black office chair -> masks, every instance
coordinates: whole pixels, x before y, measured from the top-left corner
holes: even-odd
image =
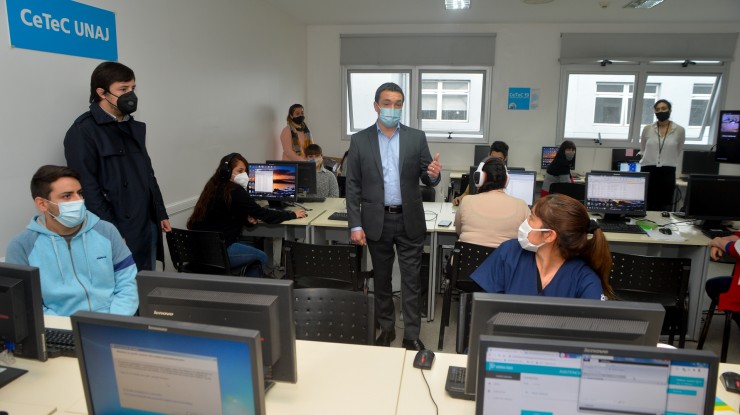
[[[262,269],[260,261],[253,261],[243,266],[235,268],[231,267],[223,234],[216,232],[200,231],[172,228],[171,232],[166,233],[167,244],[173,264],[178,272],[182,272],[206,274],[243,276],[250,275],[262,276]]]
[[[473,293],[461,293],[459,298],[458,317],[458,322],[456,334],[456,346],[455,351],[459,354],[467,354],[469,343],[470,324],[472,312],[472,303]]]
[[[550,186],[550,194],[555,194],[557,193],[566,195],[571,197],[583,203],[585,199],[585,184],[579,183],[552,183]]]
[[[669,343],[673,344],[675,334],[679,334],[679,347],[684,348],[687,327],[688,313],[688,287],[690,272],[691,260],[687,258],[673,258],[653,257],[616,253],[612,253],[613,264],[610,277],[610,282],[619,300],[658,303],[664,306],[666,313],[663,328],[669,335]]]
[[[352,291],[362,291],[367,294],[368,286],[368,281],[372,276],[372,271],[362,271],[362,261],[363,247],[358,245],[319,245],[309,244],[292,241],[283,241],[283,250],[285,257],[285,278],[292,279],[295,283],[295,288],[333,288]]]
[[[346,176],[337,176],[337,180],[339,191],[339,197],[342,198],[346,197]]]
[[[425,202],[435,202],[436,198],[436,192],[435,188],[430,186],[429,186],[424,185],[420,186],[421,191],[422,199]]]
[[[341,343],[373,345],[375,332],[374,297],[370,295],[366,296],[361,293],[328,288],[304,288],[294,290],[294,321],[297,339]]]
[[[450,257],[451,270],[442,282],[443,299],[443,303],[438,344],[438,349],[443,349],[445,327],[449,325],[452,295],[453,291],[464,292],[471,292],[482,291],[479,285],[469,277],[478,267],[496,248],[487,247],[474,244],[457,241]]]

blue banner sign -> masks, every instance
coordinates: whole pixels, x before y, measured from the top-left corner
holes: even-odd
[[[115,14],[109,11],[68,0],[6,0],[10,41],[12,47],[113,61],[118,60]]]
[[[530,103],[531,93],[530,88],[509,88],[508,101],[508,110],[530,110]]]

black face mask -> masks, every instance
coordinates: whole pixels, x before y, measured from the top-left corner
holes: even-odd
[[[136,111],[138,102],[138,99],[134,91],[130,91],[119,96],[117,96],[118,100],[117,105],[118,110],[124,115],[128,115]],[[111,95],[115,95],[111,93]]]
[[[668,120],[670,117],[670,112],[656,112],[655,114],[657,119],[662,122]]]
[[[299,125],[303,123],[305,119],[305,116],[297,116],[292,118],[293,122]]]

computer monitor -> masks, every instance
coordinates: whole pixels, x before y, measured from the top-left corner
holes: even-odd
[[[717,146],[716,161],[722,163],[731,163],[736,164],[740,163],[740,110],[724,110],[720,112],[719,121],[719,125],[717,129],[717,138],[716,142]]]
[[[619,163],[628,162],[632,162],[639,163],[642,157],[638,155],[639,149],[623,148],[612,148],[611,165],[611,169],[619,171]]]
[[[504,294],[473,293],[466,378],[465,394],[475,394],[476,388],[478,347],[480,336],[486,334],[535,338],[603,342],[639,345],[656,345],[660,337],[665,310],[660,304],[619,301],[607,301]]]
[[[740,176],[704,175],[695,175],[689,175],[684,207],[687,218],[703,220],[701,227],[705,230],[722,228],[721,221],[740,220],[740,182]]]
[[[554,146],[543,146],[541,154],[541,168],[546,169],[552,162],[559,148],[560,147]]]
[[[295,340],[295,328],[293,322],[293,281],[223,276],[142,271],[137,274],[137,283],[140,303],[139,310],[141,316],[163,319],[260,330],[266,381],[297,382],[297,374]]]
[[[536,180],[536,172],[532,171],[510,171],[508,173],[508,182],[505,189],[505,193],[509,195],[523,200],[531,207],[534,201],[534,197]]]
[[[288,163],[296,165],[297,171],[296,184],[296,190],[299,196],[313,194],[317,194],[317,179],[316,164],[312,161],[291,161],[267,160],[265,164],[283,164]]]
[[[38,268],[29,266],[6,263],[0,263],[0,341],[12,343],[15,348],[13,356],[47,361],[47,357],[44,333],[43,304],[40,283],[40,276]]]
[[[82,311],[72,315],[71,320],[88,411],[92,414],[151,413],[186,414],[265,414],[265,402],[258,331],[211,325],[193,324],[140,317],[124,316]]]
[[[477,165],[490,155],[490,145],[475,145],[474,152],[474,164]]]
[[[633,161],[631,162],[619,162],[617,167],[616,169],[617,171],[626,172],[640,172],[641,170],[641,166],[639,162]]]
[[[568,415],[581,414],[686,414],[709,415],[714,413],[716,387],[719,363],[716,355],[708,351],[611,344],[499,336],[482,336],[479,346],[476,415],[510,415],[533,414]]]
[[[711,174],[715,175],[719,173],[719,164],[715,159],[716,155],[715,152],[703,151],[684,151],[683,154],[681,174],[685,176],[693,174]]]
[[[279,163],[249,164],[249,181],[247,189],[250,196],[256,199],[267,200],[272,207],[281,207],[284,202],[295,202],[297,198],[297,167],[294,163],[286,162]]]
[[[618,221],[623,220],[625,216],[646,216],[646,204],[649,173],[600,171],[593,171],[586,174],[585,206],[589,212],[602,214],[605,221]]]

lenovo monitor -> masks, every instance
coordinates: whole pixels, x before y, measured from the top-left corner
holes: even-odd
[[[316,164],[312,161],[291,161],[267,160],[266,164],[283,164],[288,163],[296,165],[296,189],[298,197],[317,193],[317,179]]]
[[[536,172],[532,171],[514,171],[508,170],[508,181],[504,192],[509,195],[523,200],[531,207],[534,202],[534,198],[536,179]]]
[[[655,346],[658,342],[666,310],[659,304],[618,301],[607,301],[580,299],[483,293],[473,293],[465,390],[466,394],[475,394],[475,389],[479,339],[481,335],[488,334],[519,337],[601,342]]]
[[[249,181],[247,189],[250,196],[256,199],[267,200],[272,207],[281,207],[284,202],[295,202],[297,198],[297,167],[294,163],[250,164],[249,165]]]
[[[685,177],[692,174],[713,174],[715,175],[719,173],[719,164],[715,159],[716,155],[714,152],[702,151],[684,151],[683,153],[681,175]]]
[[[586,174],[585,206],[590,213],[602,213],[604,221],[620,221],[626,216],[646,216],[647,207],[648,173],[601,171],[593,171]]]
[[[700,228],[708,234],[709,230],[723,228],[722,221],[740,220],[740,182],[740,176],[706,175],[699,175],[695,174],[689,176],[684,207],[687,218],[700,220],[704,221]]]
[[[47,357],[44,335],[45,329],[43,317],[43,305],[39,269],[35,267],[6,263],[0,263],[0,341],[10,344],[15,348],[13,352],[14,356],[45,361]]]
[[[265,414],[265,403],[258,331],[211,325],[204,325],[137,317],[78,311],[71,319],[87,406],[89,414],[157,413],[176,414]]]
[[[611,344],[499,336],[481,336],[479,349],[476,409],[476,415],[511,415],[534,414],[565,415],[592,414],[683,414],[710,415],[714,413],[716,384],[719,362],[713,353],[706,351]]]
[[[717,129],[716,150],[716,161],[722,163],[732,163],[736,164],[740,163],[740,110],[726,110],[720,111],[719,124]]]
[[[259,330],[261,336],[263,364],[267,381],[297,382],[295,339],[295,328],[293,322],[293,281],[193,274],[142,271],[136,276],[140,303],[139,310],[141,316],[169,320]]]

